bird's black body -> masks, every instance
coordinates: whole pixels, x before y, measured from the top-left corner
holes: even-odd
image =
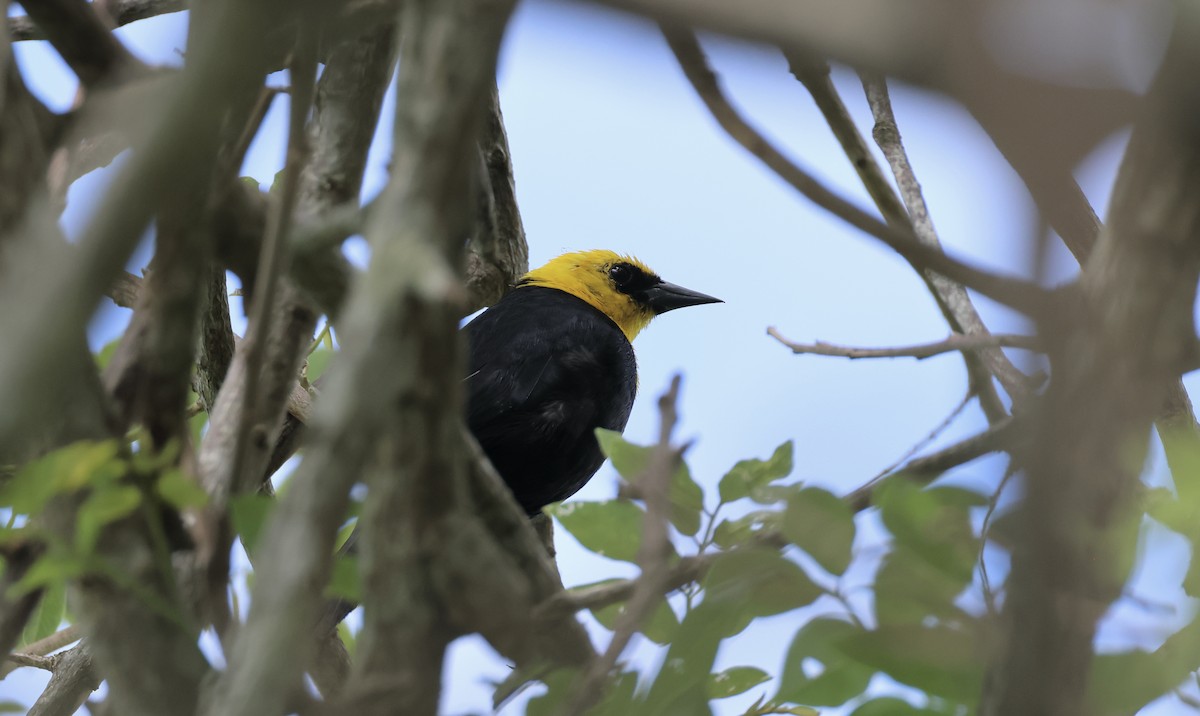
[[[465,327],[470,344],[467,386],[467,424],[475,437],[526,513],[535,515],[544,505],[567,498],[582,487],[604,460],[594,434],[596,428],[623,431],[636,395],[636,364],[633,348],[619,327],[608,317],[579,298],[553,288],[528,286],[515,289]]]

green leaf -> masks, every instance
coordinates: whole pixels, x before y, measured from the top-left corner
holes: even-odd
[[[15,701],[4,700],[6,701],[0,701],[0,714],[7,714],[11,713],[18,714],[24,714],[28,712],[27,707]]]
[[[900,475],[887,480],[876,490],[875,499],[880,508],[884,524],[899,543],[911,549],[937,568],[958,579],[970,580],[980,548],[979,540],[971,527],[969,505],[962,504],[965,491],[943,489],[923,490]]]
[[[315,381],[323,375],[334,355],[334,351],[328,348],[323,347],[318,349],[308,356],[307,363],[306,376],[309,381]]]
[[[679,621],[677,616],[665,599],[661,599],[654,611],[650,616],[641,626],[639,630],[646,638],[660,645],[666,645],[670,643],[679,627]],[[590,611],[599,623],[609,630],[615,630],[618,619],[626,612],[627,602],[621,602]]]
[[[151,475],[175,465],[181,449],[181,442],[177,439],[172,439],[165,444],[161,450],[155,450],[144,448],[132,454],[130,462],[133,469],[136,473],[143,475]]]
[[[749,541],[762,531],[778,528],[782,521],[784,516],[782,512],[771,510],[756,510],[736,519],[724,520],[719,523],[713,534],[713,542],[724,548],[729,548]]]
[[[254,494],[234,496],[230,501],[230,511],[233,524],[242,541],[247,554],[253,554],[256,548],[267,518],[276,501],[264,495]]]
[[[686,463],[682,462],[672,477],[669,489],[671,505],[670,519],[673,526],[682,534],[693,537],[700,529],[700,514],[703,508],[703,491],[693,478]],[[634,485],[644,472],[653,451],[652,447],[636,445],[626,441],[620,433],[598,428],[595,433],[602,452],[608,457],[619,474],[628,482]]]
[[[43,555],[29,568],[21,579],[10,588],[10,596],[18,597],[38,588],[51,587],[66,580],[83,575],[86,571],[86,562],[79,556],[62,551],[52,551]]]
[[[122,337],[118,337],[104,345],[94,356],[94,359],[97,367],[100,371],[104,371],[111,361],[120,343]]]
[[[935,567],[905,545],[898,545],[885,556],[875,578],[875,612],[879,624],[919,624],[931,616],[943,619],[961,618],[964,613],[953,602],[971,583],[970,575],[951,575]]]
[[[704,581],[705,601],[732,606],[735,615],[734,630],[728,636],[740,632],[755,618],[775,615],[808,605],[822,595],[823,591],[808,578],[801,568],[772,549],[746,549],[722,554],[715,559]]]
[[[808,553],[825,569],[835,575],[841,575],[849,565],[852,557],[852,547],[855,534],[855,526],[853,513],[845,502],[826,490],[810,487],[804,489],[789,499],[782,524],[783,533],[788,540]]]
[[[754,667],[741,666],[730,668],[711,675],[708,684],[708,698],[713,699],[722,699],[741,694],[758,685],[767,682],[772,678],[763,671]]]
[[[559,669],[538,678],[542,683],[546,685],[547,691],[543,694],[530,699],[526,706],[525,716],[555,716],[564,712],[573,693],[572,687],[576,678],[576,670],[568,669]]]
[[[587,549],[597,554],[613,559],[634,562],[640,545],[644,512],[640,507],[627,501],[610,500],[598,502],[576,501],[560,504],[549,510],[552,515],[559,520],[563,527]]]
[[[854,634],[841,642],[841,647],[848,656],[886,673],[897,681],[951,701],[973,707],[979,697],[983,681],[982,640],[970,633],[944,626],[926,627],[915,625],[886,625],[873,631]]]
[[[707,687],[718,646],[724,637],[740,630],[736,625],[741,619],[736,602],[707,599],[685,616],[656,677],[650,687],[645,704],[638,712],[648,714],[683,714],[708,713]]]
[[[199,508],[207,504],[207,495],[202,488],[179,469],[173,468],[164,471],[155,484],[155,491],[162,500],[176,509]]]
[[[353,658],[355,654],[357,639],[356,633],[352,632],[348,624],[344,620],[337,625],[337,632],[346,649],[348,655]]]
[[[49,500],[58,495],[75,491],[89,485],[109,483],[122,476],[127,470],[126,462],[118,458],[119,445],[116,440],[101,441],[81,441],[67,445],[21,467],[14,476],[0,487],[0,506],[10,508],[17,514],[33,514],[41,511]]]
[[[138,509],[142,502],[142,494],[140,490],[130,485],[110,485],[93,491],[79,508],[76,518],[75,546],[81,554],[89,554],[93,551],[100,532],[105,526],[128,516]]]
[[[757,489],[768,485],[774,481],[788,476],[793,470],[793,443],[789,441],[779,446],[768,460],[750,459],[739,461],[722,478],[719,484],[719,494],[722,502],[731,502],[751,495]]]
[[[918,708],[901,699],[893,697],[882,697],[863,703],[850,716],[937,716],[940,712],[929,709]]]
[[[65,581],[58,581],[45,589],[33,613],[27,622],[18,643],[22,647],[42,639],[56,632],[63,620],[66,608],[66,594]]]
[[[838,706],[861,694],[866,688],[875,671],[846,655],[840,647],[841,642],[863,631],[852,623],[834,618],[820,617],[810,621],[796,633],[785,658],[779,689],[772,701],[824,706]],[[804,674],[802,663],[806,658],[821,662],[823,669],[816,677],[810,678]]]
[[[337,555],[334,559],[330,582],[325,591],[326,597],[339,597],[354,602],[360,602],[362,592],[360,576],[358,569],[357,559],[349,555]]]
[[[1098,655],[1093,659],[1090,678],[1088,679],[1087,712],[1099,716],[1113,716],[1135,713],[1152,701],[1178,687],[1200,663],[1200,620],[1194,620],[1170,637],[1154,652],[1137,651]]]

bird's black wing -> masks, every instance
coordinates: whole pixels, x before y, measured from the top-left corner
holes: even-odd
[[[526,287],[515,290],[465,328],[470,341],[467,422],[477,440],[526,510],[533,513],[545,504],[565,498],[580,488],[603,461],[593,434],[595,427],[623,430],[636,391],[636,369],[632,349],[625,337],[611,320],[579,299],[554,289]]]

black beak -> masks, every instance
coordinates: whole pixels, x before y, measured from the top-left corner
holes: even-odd
[[[656,315],[680,308],[689,306],[713,303],[722,303],[720,299],[664,281],[644,290],[644,302],[652,308]]]

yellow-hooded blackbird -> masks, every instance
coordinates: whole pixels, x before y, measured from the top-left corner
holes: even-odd
[[[631,341],[656,315],[681,307],[721,301],[664,281],[637,259],[602,250],[563,254],[522,277],[514,289],[464,327],[469,340],[467,425],[526,513],[535,516],[544,505],[572,496],[595,474],[604,459],[594,434],[596,428],[624,430],[637,390],[636,363]],[[333,629],[356,605],[338,598],[327,605],[318,624],[321,630]],[[342,547],[343,553],[354,553],[357,529]]]
[[[527,514],[534,515],[545,505],[574,495],[604,462],[593,431],[598,428],[622,431],[629,417],[637,387],[636,363],[631,341],[656,315],[682,307],[716,302],[720,300],[664,281],[639,260],[602,249],[565,254],[526,274],[512,291],[466,326],[469,345],[466,423]]]

